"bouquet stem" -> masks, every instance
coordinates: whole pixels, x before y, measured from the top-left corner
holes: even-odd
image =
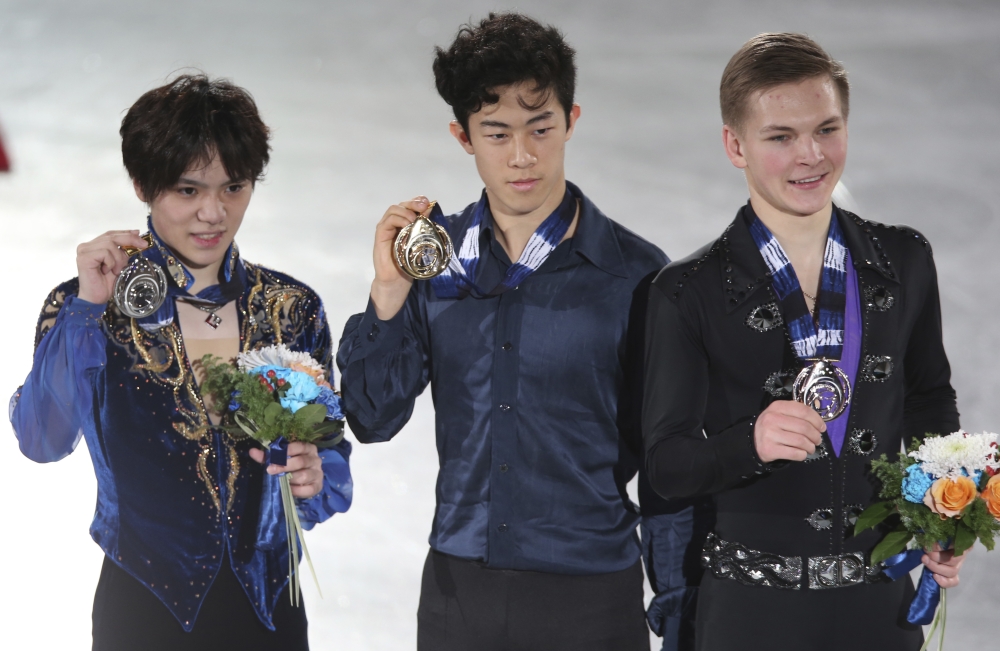
[[[296,607],[301,604],[301,585],[299,577],[299,558],[298,549],[300,545],[320,596],[322,599],[322,593],[315,570],[304,539],[303,531],[291,490],[290,475],[286,473],[279,477],[279,481],[286,527],[289,552],[289,592],[292,605]]]
[[[936,630],[940,627],[938,647],[938,651],[943,651],[946,622],[947,598],[947,590],[943,588],[941,590],[940,603],[932,623],[920,651],[926,651],[929,647],[936,634]]]

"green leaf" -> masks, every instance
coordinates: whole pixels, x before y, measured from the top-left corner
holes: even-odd
[[[271,402],[264,410],[264,421],[269,425],[273,425],[281,415],[284,409],[279,402]]]
[[[314,444],[320,449],[331,448],[335,446],[341,442],[344,438],[344,434],[343,432],[334,438],[330,439],[322,439],[314,441]]]
[[[295,418],[303,423],[307,427],[311,427],[321,423],[325,420],[327,412],[326,406],[321,404],[309,404],[300,408],[295,414]]]
[[[255,425],[252,419],[248,418],[238,411],[233,413],[233,419],[240,428],[250,436],[254,438],[259,429]]]
[[[854,534],[857,535],[868,529],[873,528],[882,522],[896,511],[893,502],[886,501],[875,503],[866,508],[858,517],[855,527]]]
[[[888,533],[883,540],[878,543],[871,553],[871,564],[874,565],[904,550],[907,544],[912,537],[912,533],[902,528],[898,528]]]
[[[976,538],[976,533],[968,526],[964,520],[958,520],[957,525],[954,543],[954,551],[956,555],[960,555],[974,545]]]

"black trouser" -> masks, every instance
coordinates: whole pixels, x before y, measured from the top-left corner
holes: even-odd
[[[643,575],[640,561],[626,570],[598,575],[571,575],[524,571],[488,569],[483,563],[460,559],[430,550],[424,566],[418,615],[418,651],[557,651],[563,649],[575,651],[649,651],[649,633],[645,620],[643,597]]]
[[[291,607],[287,586],[279,599],[272,618],[277,631],[270,631],[259,620],[228,562],[224,562],[219,574],[205,598],[192,631],[187,634],[176,619],[151,591],[109,559],[105,558],[95,597],[93,612],[93,651],[185,651],[237,649],[241,651],[308,651],[307,624],[304,606]]]
[[[905,576],[897,581],[817,590],[813,589],[795,590],[743,585],[734,580],[716,578],[707,571],[701,581],[697,606],[695,642],[699,651],[728,651],[735,649],[778,651],[918,651],[923,640],[921,627],[910,624],[904,619],[915,591],[909,577]]]

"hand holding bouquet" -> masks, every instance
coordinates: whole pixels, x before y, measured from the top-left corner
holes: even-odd
[[[290,442],[311,443],[321,448],[334,446],[343,439],[344,419],[340,398],[325,378],[325,369],[308,354],[291,350],[280,344],[239,354],[236,368],[208,354],[201,360],[207,373],[201,389],[218,405],[228,405],[223,423],[225,429],[238,433],[245,433],[265,447],[265,463],[282,466],[287,464],[287,449]],[[301,588],[298,577],[299,549],[300,544],[318,589],[319,585],[305,542],[288,474],[283,474],[279,480],[289,548],[290,597],[294,606],[300,603]]]
[[[884,455],[872,463],[872,471],[882,484],[880,496],[884,501],[872,504],[858,518],[854,532],[859,533],[898,516],[898,520],[872,552],[871,564],[883,563],[885,574],[894,579],[901,577],[920,564],[924,551],[939,545],[941,549],[951,548],[957,557],[971,548],[977,539],[989,550],[994,549],[994,539],[1000,532],[1000,456],[996,433],[972,434],[960,431],[944,436],[929,435],[893,462]],[[942,645],[946,612],[946,595],[925,568],[908,615],[908,621],[915,624],[933,624],[925,648],[939,626]]]

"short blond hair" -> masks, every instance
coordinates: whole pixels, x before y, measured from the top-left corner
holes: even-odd
[[[732,57],[724,70],[720,85],[720,104],[723,122],[737,132],[741,131],[749,116],[751,100],[756,93],[787,83],[797,83],[814,77],[827,76],[833,81],[838,92],[844,121],[848,118],[850,89],[846,70],[813,40],[806,35],[795,33],[763,33],[747,41]]]

